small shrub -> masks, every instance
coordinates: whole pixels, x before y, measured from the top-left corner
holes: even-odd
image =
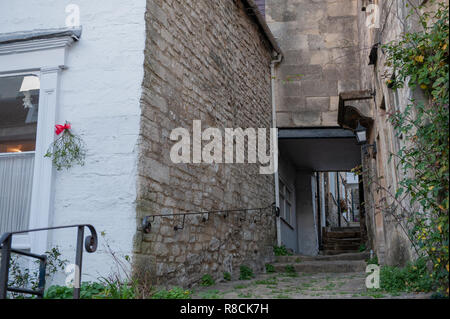
[[[274,273],[275,271],[275,267],[271,264],[265,264],[265,268],[267,273]]]
[[[364,252],[366,249],[366,245],[365,244],[361,244],[359,247],[359,252]]]
[[[286,265],[285,268],[285,272],[287,276],[293,277],[297,277],[298,275],[296,271],[294,266],[290,265]]]
[[[71,288],[64,286],[53,285],[48,288],[44,295],[44,299],[72,299],[73,297],[73,288]]]
[[[402,268],[389,266],[382,266],[380,273],[380,288],[388,292],[397,292],[401,291],[410,292],[430,292],[433,288],[433,280],[426,266],[426,261],[423,259],[419,259],[412,263],[408,263],[406,267]]]
[[[288,249],[283,245],[281,246],[274,246],[273,250],[276,257],[277,256],[289,256],[293,255],[292,252],[288,251]]]
[[[242,280],[249,280],[253,278],[254,277],[253,270],[250,268],[246,266],[242,265],[241,267],[240,265],[240,275],[239,279]]]
[[[115,282],[103,280],[102,282],[82,282],[80,289],[80,299],[136,299],[135,286],[131,284]],[[73,287],[54,285],[47,289],[44,295],[44,299],[73,299]]]
[[[101,282],[104,286],[103,296],[99,296],[102,298],[109,299],[136,299],[136,292],[137,282],[130,283],[126,281],[121,281],[118,279],[113,279],[101,278]]]
[[[191,297],[192,292],[189,290],[185,290],[179,287],[174,287],[174,288],[167,290],[160,290],[153,294],[152,299],[190,299]]]
[[[224,280],[227,281],[231,281],[231,274],[228,272],[224,272],[223,275]]]
[[[25,260],[20,255],[13,255],[10,260],[9,280],[8,285],[10,286],[22,288],[37,289],[39,281],[39,261],[35,260],[32,264],[32,267],[24,266],[30,264],[28,262],[22,263],[20,262]],[[63,272],[69,260],[62,259],[61,254],[58,247],[54,247],[44,253],[47,255],[46,276],[46,280],[50,279],[58,272]],[[33,298],[28,295],[13,292],[8,294],[8,298]]]
[[[376,255],[374,257],[370,258],[366,261],[368,265],[372,264],[377,265],[379,265],[378,259]]]
[[[215,281],[210,274],[204,274],[202,278],[200,284],[202,286],[211,286],[215,284]]]

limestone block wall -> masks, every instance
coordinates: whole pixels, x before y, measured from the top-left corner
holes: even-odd
[[[254,21],[248,14],[241,1],[218,0],[214,1],[148,0],[146,18],[145,74],[143,83],[140,149],[138,176],[137,217],[139,225],[143,216],[154,214],[169,214],[168,218],[156,218],[150,234],[145,234],[138,228],[135,238],[135,272],[149,277],[155,283],[188,286],[196,283],[205,274],[209,273],[217,279],[223,278],[223,272],[229,272],[236,278],[239,274],[239,265],[249,265],[255,272],[264,269],[264,263],[271,259],[276,238],[274,216],[270,210],[255,211],[245,214],[187,216],[183,230],[174,231],[174,226],[181,226],[182,218],[169,215],[183,212],[267,206],[274,202],[273,175],[259,175],[259,164],[174,164],[170,158],[170,149],[175,142],[169,139],[171,131],[180,126],[192,132],[193,120],[201,120],[203,129],[208,127],[225,128],[271,128],[271,88],[270,64],[272,56],[272,49]]]
[[[360,65],[358,49],[357,12],[357,0],[325,0],[321,1],[301,0],[266,0],[266,19],[269,26],[280,45],[285,57],[279,69],[277,79],[278,92],[277,123],[278,127],[298,127],[337,126],[338,96],[339,92],[355,90],[359,90],[360,84],[359,77]]]
[[[402,33],[411,31],[420,26],[416,23],[414,15],[410,18],[406,19],[410,9],[401,1],[387,1],[375,0],[370,3],[366,0],[358,3],[358,27],[359,31],[361,87],[365,89],[371,89],[376,91],[375,101],[370,101],[371,115],[374,120],[374,125],[368,130],[370,143],[377,142],[377,156],[364,156],[363,163],[366,174],[365,178],[375,180],[386,189],[395,194],[399,181],[403,178],[401,172],[397,168],[398,163],[394,156],[390,161],[391,153],[397,153],[399,149],[406,141],[400,139],[396,136],[392,126],[388,120],[388,113],[398,111],[403,111],[412,98],[418,100],[424,98],[420,90],[413,92],[408,88],[392,90],[387,87],[386,83],[393,71],[385,65],[386,56],[380,47],[377,51],[377,58],[376,65],[368,65],[370,50],[375,43],[385,44],[398,38]],[[381,262],[392,265],[403,265],[409,260],[414,257],[415,253],[406,235],[395,219],[386,207],[393,201],[387,192],[377,191],[377,183],[365,184],[365,201],[366,221],[370,244],[377,254]],[[366,22],[375,14],[372,10],[362,11],[363,7],[371,4],[378,14],[377,25],[372,25]],[[411,204],[407,198],[404,203],[406,208]],[[411,1],[417,5],[420,1]]]

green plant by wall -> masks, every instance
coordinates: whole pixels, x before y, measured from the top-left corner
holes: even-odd
[[[275,256],[289,256],[294,255],[283,245],[281,246],[274,246],[273,249]]]
[[[215,284],[215,281],[210,274],[206,274],[202,276],[201,280],[200,285],[205,286],[211,286]]]
[[[410,238],[418,253],[433,264],[433,271],[431,275],[437,287],[448,294],[449,259],[448,255],[449,235],[449,110],[449,41],[448,4],[429,1],[425,5],[435,4],[438,9],[433,12],[427,12],[418,16],[423,30],[405,33],[400,40],[389,43],[383,46],[387,54],[387,65],[395,71],[394,79],[387,82],[394,90],[408,85],[412,89],[422,89],[429,100],[425,102],[413,100],[403,110],[390,113],[390,120],[398,136],[407,141],[393,157],[397,159],[404,176],[395,195],[402,216],[405,216]],[[412,210],[403,206],[402,201],[409,199]],[[412,12],[418,13],[423,7],[413,8]]]
[[[365,244],[361,244],[359,247],[359,252],[363,252],[367,249]]]
[[[228,272],[224,272],[223,275],[224,280],[227,281],[231,281],[231,274]]]
[[[428,292],[432,290],[433,286],[433,280],[430,276],[430,273],[427,268],[425,259],[419,258],[415,263],[408,263],[406,267],[402,268],[386,266],[381,267],[380,276],[380,288],[390,293],[401,292]]]
[[[242,280],[249,280],[253,278],[254,277],[253,270],[250,268],[246,266],[242,265],[241,267],[240,265],[240,275],[239,279]]]
[[[374,256],[371,258],[370,258],[366,261],[368,265],[373,264],[375,265],[379,265],[378,257],[376,255]]]
[[[265,264],[265,268],[267,273],[274,273],[275,271],[275,267],[271,264]]]
[[[174,287],[174,288],[167,290],[160,290],[153,294],[152,299],[191,299],[192,291],[188,290],[185,290],[179,287]]]
[[[290,265],[286,265],[285,268],[285,274],[290,277],[297,277],[298,275],[296,271],[294,266]]]
[[[93,299],[106,298],[105,292],[106,286],[100,283],[82,282],[80,289],[80,299]],[[73,288],[65,286],[52,285],[46,290],[44,295],[44,299],[73,299]]]
[[[23,263],[20,262],[21,258],[17,255],[13,255],[10,261],[9,280],[8,285],[13,287],[37,289],[39,281],[39,270],[38,272],[39,260],[34,262],[35,267],[30,269],[27,262]],[[46,274],[46,280],[52,277],[55,273],[64,271],[65,267],[69,260],[62,259],[59,247],[54,247],[44,253],[47,257]],[[9,298],[23,298],[24,296],[19,293],[9,293]]]

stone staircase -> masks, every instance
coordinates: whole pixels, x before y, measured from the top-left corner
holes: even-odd
[[[360,228],[354,226],[352,227],[344,227],[338,228],[332,227],[328,229],[324,228],[323,237],[323,250],[320,252],[324,255],[332,255],[358,252],[361,244],[361,235]]]
[[[366,261],[369,257],[369,253],[365,252],[359,253],[348,253],[332,255],[306,256],[295,255],[291,256],[277,256],[274,266],[277,272],[286,272],[287,267],[290,268],[294,268],[297,273],[339,273],[360,272],[364,272],[366,267]]]

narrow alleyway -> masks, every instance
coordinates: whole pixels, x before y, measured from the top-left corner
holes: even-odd
[[[350,253],[344,254],[312,257],[302,256],[278,256],[274,266],[275,272],[258,275],[253,280],[245,280],[222,282],[210,287],[198,287],[194,290],[193,299],[227,299],[231,298],[244,299],[345,299],[349,298],[362,299],[395,298],[421,299],[430,298],[430,294],[405,293],[401,294],[390,294],[380,291],[368,290],[365,284],[366,276],[365,272],[367,253]]]

